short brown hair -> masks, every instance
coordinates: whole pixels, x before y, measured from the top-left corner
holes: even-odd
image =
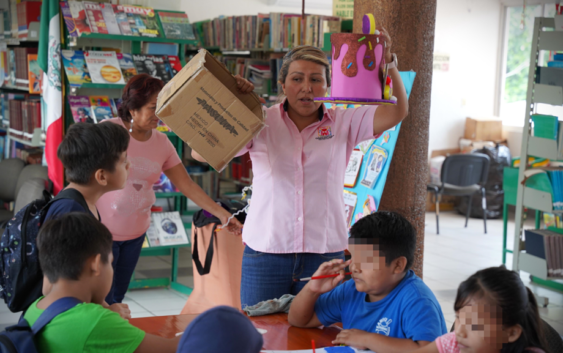
[[[327,82],[327,86],[330,88],[331,84],[330,65],[326,54],[321,49],[311,46],[304,45],[296,47],[289,52],[284,56],[282,66],[279,73],[279,83],[284,84],[288,74],[290,64],[295,61],[300,60],[304,60],[316,63],[325,67],[326,78]]]
[[[152,96],[159,93],[164,86],[164,82],[145,73],[133,76],[126,85],[123,91],[122,98],[122,103],[118,112],[119,117],[125,122],[130,122],[131,118],[130,110],[137,110],[143,107]]]

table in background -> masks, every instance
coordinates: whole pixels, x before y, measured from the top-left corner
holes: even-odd
[[[287,320],[287,314],[282,313],[249,318],[256,328],[267,330],[263,335],[264,343],[264,349],[271,350],[288,350],[311,349],[311,340],[315,339],[316,347],[320,348],[329,346],[333,346],[332,341],[336,336],[340,332],[341,328],[334,326],[319,328],[304,329],[291,326]],[[191,321],[195,319],[198,315],[174,315],[170,316],[160,316],[139,318],[128,320],[131,324],[143,330],[148,333],[167,338],[174,338],[176,333],[184,331]]]

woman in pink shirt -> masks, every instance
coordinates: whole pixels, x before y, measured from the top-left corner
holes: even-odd
[[[366,106],[358,108],[328,110],[323,104],[314,102],[313,97],[324,97],[330,84],[330,67],[325,53],[316,47],[302,46],[293,49],[285,57],[278,77],[286,97],[283,102],[266,109],[266,128],[241,151],[239,155],[249,152],[253,167],[253,190],[250,209],[243,230],[243,240],[246,244],[242,265],[241,306],[253,305],[261,301],[281,297],[284,293],[297,294],[305,283],[293,280],[312,275],[323,262],[344,257],[348,239],[343,199],[344,173],[352,151],[359,142],[374,138],[401,122],[407,116],[408,106],[406,93],[396,65],[396,56],[391,53],[391,41],[386,31],[382,30],[387,38],[386,62],[391,63],[389,73],[393,81],[397,104],[392,106]],[[194,158],[202,159],[194,153]]]
[[[224,225],[231,214],[212,200],[189,176],[176,151],[166,135],[156,130],[159,119],[155,114],[157,96],[165,83],[144,73],[131,78],[124,89],[122,97],[123,102],[119,109],[119,118],[109,119],[110,122],[123,126],[130,132],[131,137],[127,152],[128,158],[131,163],[129,174],[125,187],[121,190],[107,193],[99,199],[96,205],[101,216],[102,223],[107,226],[113,236],[113,257],[114,279],[112,288],[106,300],[109,304],[122,302],[140,254],[146,231],[150,224],[151,207],[155,201],[153,186],[163,172],[184,195],[220,219]],[[234,217],[229,224],[229,230],[240,235],[241,225]],[[252,85],[239,78],[239,89],[244,92],[252,90]]]

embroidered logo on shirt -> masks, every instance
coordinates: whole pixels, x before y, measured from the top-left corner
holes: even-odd
[[[384,318],[378,321],[375,332],[379,334],[383,334],[387,336],[389,336],[390,332],[390,324],[392,323],[392,319]]]
[[[330,139],[335,136],[333,135],[331,130],[331,126],[323,126],[325,127],[320,127],[318,130],[318,137],[315,139],[320,140],[325,140]]]

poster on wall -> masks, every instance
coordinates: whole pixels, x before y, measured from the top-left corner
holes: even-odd
[[[358,175],[360,182],[357,182],[351,187],[347,185],[353,185],[345,181],[344,192],[344,197],[346,217],[348,227],[350,227],[361,218],[378,210],[380,202],[382,196],[393,154],[400,131],[401,124],[398,125],[388,130],[375,139],[362,142],[357,146],[352,155],[359,153],[363,156],[360,165]],[[411,71],[409,72],[400,72],[408,97],[409,98],[416,73]],[[349,109],[355,106],[348,106]],[[351,209],[353,214],[350,217]]]
[[[345,172],[345,178],[344,183],[345,187],[353,188],[355,186],[358,176],[363,158],[363,153],[359,150],[354,150],[352,153]]]

